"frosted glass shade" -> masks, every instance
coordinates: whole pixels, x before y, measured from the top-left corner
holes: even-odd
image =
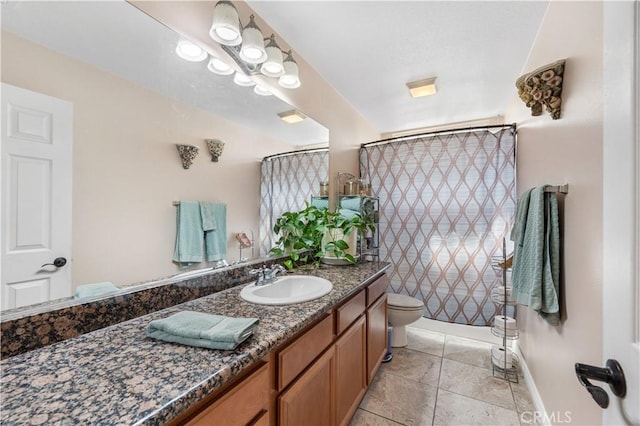
[[[200,47],[189,41],[185,39],[180,39],[177,44],[176,51],[177,55],[183,59],[192,62],[200,62],[206,59],[208,55],[206,51]]]
[[[266,76],[271,77],[279,77],[284,74],[283,55],[281,50],[277,44],[275,40],[273,34],[270,39],[265,48],[267,54],[267,58],[261,67],[261,73]]]
[[[218,58],[214,57],[211,57],[208,63],[207,68],[212,72],[216,74],[223,75],[230,75],[234,73],[234,69]]]
[[[240,29],[240,23],[237,10],[231,1],[218,1],[214,9],[212,24],[209,33],[212,39],[221,44],[229,46],[236,46],[242,44],[242,35]]]
[[[299,77],[299,72],[297,64],[289,52],[286,58],[283,63],[284,67],[284,74],[280,77],[278,81],[279,85],[283,87],[292,89],[300,87],[301,83]]]
[[[255,23],[253,14],[250,19],[250,20],[243,30],[242,35],[242,44],[239,56],[244,61],[251,64],[259,64],[263,62],[267,59],[267,54],[265,50],[264,41],[262,33]]]

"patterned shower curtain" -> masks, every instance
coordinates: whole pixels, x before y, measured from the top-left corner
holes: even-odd
[[[318,194],[320,181],[328,181],[329,165],[329,153],[327,148],[281,154],[265,157],[261,164],[260,209],[260,255],[265,256],[274,245],[277,239],[272,230],[276,220],[283,212],[302,210],[305,206],[305,202],[311,202],[311,196]]]
[[[491,325],[495,315],[501,314],[501,307],[491,300],[491,288],[501,283],[501,275],[492,266],[492,259],[503,255],[503,237],[507,242],[507,254],[512,251],[509,235],[515,211],[515,126],[509,126],[479,130],[442,132],[404,138],[363,145],[360,151],[360,175],[369,180],[374,194],[380,197],[380,259],[392,263],[391,280],[391,291],[412,296],[423,300],[426,307],[425,317],[450,322],[473,325]]]

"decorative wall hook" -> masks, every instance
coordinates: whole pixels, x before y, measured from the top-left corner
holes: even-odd
[[[192,163],[198,153],[198,147],[191,145],[176,144],[178,151],[182,161],[183,168],[188,170]]]
[[[539,68],[518,78],[516,85],[520,99],[525,103],[527,107],[531,108],[532,116],[537,116],[541,115],[544,107],[554,120],[560,118],[561,112],[561,98],[565,60],[563,59]]]
[[[217,162],[223,151],[225,143],[220,140],[216,139],[205,139],[209,152],[211,155],[211,162]]]

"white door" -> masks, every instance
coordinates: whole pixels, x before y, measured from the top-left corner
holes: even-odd
[[[69,102],[3,83],[1,87],[1,124],[2,188],[1,227],[2,259],[1,267],[2,285],[2,310],[71,296],[71,261],[72,159],[73,109]],[[64,266],[44,265],[53,263],[58,257],[69,261]]]
[[[604,88],[603,189],[603,251],[603,363],[610,359],[615,359],[620,363],[626,378],[626,396],[622,399],[614,396],[608,386],[599,382],[594,383],[606,389],[610,397],[610,406],[603,411],[603,424],[608,425],[640,424],[640,262],[638,258],[640,254],[640,156],[640,121],[638,117],[640,106],[639,55],[640,43],[638,31],[640,22],[638,1],[604,2]]]

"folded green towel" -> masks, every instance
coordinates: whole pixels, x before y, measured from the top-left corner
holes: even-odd
[[[328,209],[329,207],[329,202],[328,198],[313,198],[310,203],[311,205],[316,207],[319,209]]]
[[[354,211],[359,212],[360,210],[361,197],[355,196],[357,197],[344,197],[339,200],[339,204],[341,209],[345,209]]]
[[[110,282],[100,282],[96,283],[81,285],[76,288],[75,298],[86,298],[99,296],[113,294],[119,291],[120,289]]]
[[[251,335],[255,326],[258,322],[259,318],[236,318],[191,311],[181,311],[166,318],[152,321],[148,324],[147,335],[152,338],[185,345],[201,347],[211,349],[230,350],[234,349]]]

